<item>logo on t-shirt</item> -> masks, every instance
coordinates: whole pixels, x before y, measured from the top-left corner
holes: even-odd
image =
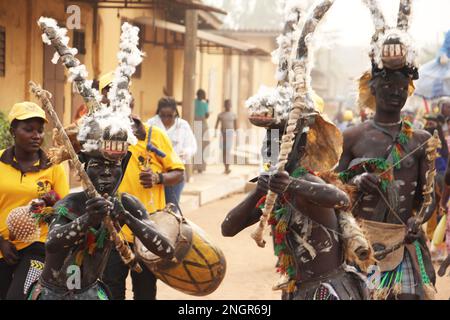
[[[139,169],[142,171],[146,171],[150,169],[151,167],[151,157],[147,155],[140,155],[138,158],[139,165]]]
[[[52,186],[50,181],[48,180],[40,180],[38,181],[37,182],[37,192],[39,197],[41,197],[52,190]]]

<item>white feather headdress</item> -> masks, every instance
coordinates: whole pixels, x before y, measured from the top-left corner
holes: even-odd
[[[138,141],[133,133],[130,105],[132,98],[129,92],[129,85],[131,77],[135,70],[137,65],[142,62],[142,53],[138,48],[138,35],[139,29],[127,23],[123,23],[118,56],[119,62],[109,94],[110,106],[101,103],[101,96],[98,91],[92,88],[92,81],[87,80],[88,74],[86,68],[79,60],[75,58],[76,50],[68,46],[69,40],[66,29],[59,27],[54,19],[41,17],[37,23],[44,32],[42,36],[44,43],[54,46],[57,52],[52,60],[55,64],[59,59],[69,69],[69,81],[75,81],[79,92],[85,101],[89,111],[80,121],[79,126],[78,139],[82,145],[84,152],[95,154],[99,152],[104,155],[120,156],[126,153],[128,144],[134,144]]]

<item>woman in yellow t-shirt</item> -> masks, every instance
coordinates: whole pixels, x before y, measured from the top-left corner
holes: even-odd
[[[40,238],[33,242],[26,242],[13,239],[8,230],[6,221],[11,210],[29,204],[31,200],[39,198],[45,199],[46,206],[52,206],[59,196],[64,197],[69,191],[68,180],[62,165],[52,165],[41,148],[44,135],[45,113],[37,104],[30,102],[21,102],[14,105],[8,117],[11,127],[10,131],[14,139],[14,146],[0,151],[0,170],[2,178],[0,180],[0,300],[7,299],[21,300],[25,298],[29,285],[39,277],[42,270],[45,257],[44,243],[48,232],[47,225],[41,223]],[[53,194],[52,200],[47,196]]]

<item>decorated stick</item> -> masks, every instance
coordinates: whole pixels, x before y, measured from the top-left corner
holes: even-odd
[[[278,82],[278,86],[286,84],[289,84],[289,72],[292,50],[295,41],[294,36],[295,26],[298,25],[300,18],[300,14],[301,12],[299,6],[294,6],[289,9],[287,14],[285,23],[283,31],[277,39],[278,46],[277,50],[272,53],[274,62],[277,61],[278,64],[277,69],[276,77]]]
[[[277,65],[276,76],[277,84],[277,88],[269,88],[262,85],[258,92],[247,100],[245,104],[249,111],[249,118],[251,118],[254,124],[259,122],[261,126],[266,126],[271,127],[265,121],[280,123],[283,119],[287,119],[289,111],[292,105],[292,100],[293,90],[289,81],[289,73],[291,66],[293,47],[295,43],[296,27],[299,23],[301,11],[301,8],[298,2],[287,5],[284,28],[282,32],[277,38],[278,48],[272,52],[272,62]],[[271,161],[263,156],[265,163]],[[268,135],[271,129],[267,128]]]
[[[276,169],[279,172],[283,171],[287,162],[294,143],[295,136],[294,132],[297,128],[298,121],[306,121],[307,114],[314,112],[314,108],[307,99],[308,92],[311,91],[310,81],[311,65],[308,56],[308,47],[311,39],[318,24],[335,1],[333,0],[322,0],[314,9],[311,15],[304,24],[297,51],[297,57],[293,64],[293,68],[295,76],[293,85],[296,91],[294,97],[294,103],[289,115],[286,131],[281,140],[282,141]],[[251,235],[259,247],[265,247],[265,241],[262,237],[269,218],[269,216],[273,209],[278,195],[269,190],[265,202],[264,209],[257,228]],[[302,127],[298,134],[302,134]]]
[[[373,22],[375,28],[375,32],[372,38],[372,40],[371,44],[372,50],[371,54],[372,58],[377,54],[375,51],[377,47],[377,42],[378,42],[381,35],[383,35],[386,30],[387,26],[386,23],[385,18],[378,5],[377,0],[363,0],[363,3],[367,6],[370,11]]]
[[[435,161],[439,156],[437,149],[441,147],[441,142],[437,130],[435,130],[433,135],[428,141],[426,150],[427,158],[428,165],[429,167],[426,173],[426,182],[423,188],[423,200],[422,205],[417,215],[418,219],[418,223],[421,224],[424,222],[425,214],[427,210],[433,201],[433,196],[435,183],[436,171]]]
[[[122,111],[120,112],[131,113],[130,105],[132,97],[129,91],[129,87],[132,75],[135,73],[136,68],[142,61],[143,53],[138,49],[139,39],[139,28],[125,22],[121,28],[122,31],[120,39],[120,50],[117,56],[119,63],[114,73],[114,78],[112,82],[111,88],[108,93],[108,97],[110,101],[110,106],[113,110],[113,112]]]
[[[47,91],[43,90],[41,87],[30,81],[29,85],[32,93],[40,100],[44,109],[50,116],[54,125],[61,134],[62,139],[69,154],[75,169],[80,177],[86,192],[89,198],[100,197],[101,195],[96,190],[89,177],[84,169],[83,165],[79,160],[77,155],[66,132],[55,111],[50,100],[51,94]],[[137,272],[141,272],[142,270],[137,261],[133,252],[124,243],[120,238],[109,215],[104,218],[104,224],[108,231],[115,245],[117,250],[120,254],[124,263]]]
[[[67,68],[70,74],[69,79],[75,81],[78,91],[83,98],[88,108],[88,115],[100,108],[101,97],[98,91],[92,88],[92,81],[87,80],[88,73],[84,64],[82,64],[75,56],[77,53],[77,49],[68,47],[69,39],[66,35],[67,33],[67,29],[59,27],[54,19],[41,16],[37,23],[43,32],[42,37],[43,42],[48,45],[52,45],[56,50],[55,55],[51,61],[56,64],[60,59],[63,65]]]
[[[412,0],[400,0],[398,17],[397,26],[400,30],[407,31],[408,31],[410,24],[410,20],[412,8]]]
[[[363,3],[367,6],[370,11],[372,19],[374,24],[375,30],[375,35],[383,34],[386,29],[386,23],[385,18],[378,5],[377,0],[363,0]]]

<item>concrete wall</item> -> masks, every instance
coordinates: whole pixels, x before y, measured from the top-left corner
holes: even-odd
[[[0,111],[4,112],[8,112],[12,105],[19,100],[24,100],[25,96],[24,92],[25,88],[25,72],[26,66],[24,63],[26,59],[26,52],[27,42],[25,36],[27,28],[26,17],[27,6],[26,1],[22,0],[15,1],[15,6],[11,6],[10,1],[0,1],[0,26],[5,27],[6,37],[6,72],[5,77],[0,77]]]
[[[0,77],[0,110],[7,113],[15,102],[27,99],[33,99],[28,92],[28,81],[33,80],[42,84],[44,72],[43,54],[44,48],[41,38],[41,32],[35,21],[42,15],[55,18],[64,26],[68,17],[64,0],[15,0],[13,7],[11,1],[0,0],[0,26],[6,27],[6,77]],[[196,87],[205,89],[210,102],[211,113],[210,126],[214,126],[218,113],[223,110],[223,100],[232,99],[233,111],[239,114],[243,127],[246,120],[242,105],[246,99],[258,90],[260,84],[275,85],[274,73],[275,69],[269,58],[234,56],[227,56],[197,52]],[[81,4],[81,27],[85,32],[86,53],[82,58],[91,78],[98,77],[116,68],[121,24],[123,20],[131,21],[139,17],[151,17],[155,13],[157,18],[164,19],[159,13],[151,10],[99,9],[97,43],[93,42],[93,9],[88,5]],[[167,83],[167,50],[162,47],[144,43],[143,50],[147,55],[144,59],[140,78],[133,78],[131,90],[136,100],[136,112],[145,120],[154,115],[159,98],[163,95],[163,89]],[[182,101],[183,79],[183,50],[174,50],[173,77],[173,94],[177,101]],[[64,88],[64,112],[63,121],[66,125],[71,122],[74,111],[82,102],[76,93],[72,94],[73,90],[72,85],[66,81]],[[242,37],[240,40],[254,43],[271,51],[274,47],[274,37]],[[151,26],[147,25],[146,32],[151,32]],[[73,32],[69,30],[69,38]],[[242,68],[247,70],[242,72]]]
[[[6,28],[6,77],[0,77],[0,110],[7,113],[15,102],[35,99],[28,93],[28,81],[32,80],[41,84],[43,83],[44,68],[43,57],[44,45],[42,41],[40,29],[36,23],[40,16],[47,16],[56,19],[59,23],[64,25],[68,16],[65,11],[65,5],[63,0],[15,0],[12,6],[13,1],[0,0],[0,25]],[[86,49],[87,53],[84,57],[84,61],[91,76],[92,74],[92,11],[89,6],[81,5],[81,28],[86,31]],[[64,87],[64,115],[63,122],[67,124],[71,121],[71,95],[72,85],[67,82]],[[73,36],[70,29],[68,35]]]
[[[132,93],[135,98],[135,112],[145,120],[154,114],[158,100],[163,94],[163,88],[166,82],[166,52],[164,48],[154,46],[150,44],[143,44],[142,51],[146,54],[141,67],[141,76],[138,78],[133,78],[131,88]],[[147,17],[153,14],[150,10],[120,10],[118,15],[118,10],[99,10],[100,22],[100,65],[99,69],[101,75],[114,70],[118,63],[116,55],[119,48],[120,30],[121,24],[124,19],[132,21],[136,17]],[[147,25],[146,30],[150,29]]]

